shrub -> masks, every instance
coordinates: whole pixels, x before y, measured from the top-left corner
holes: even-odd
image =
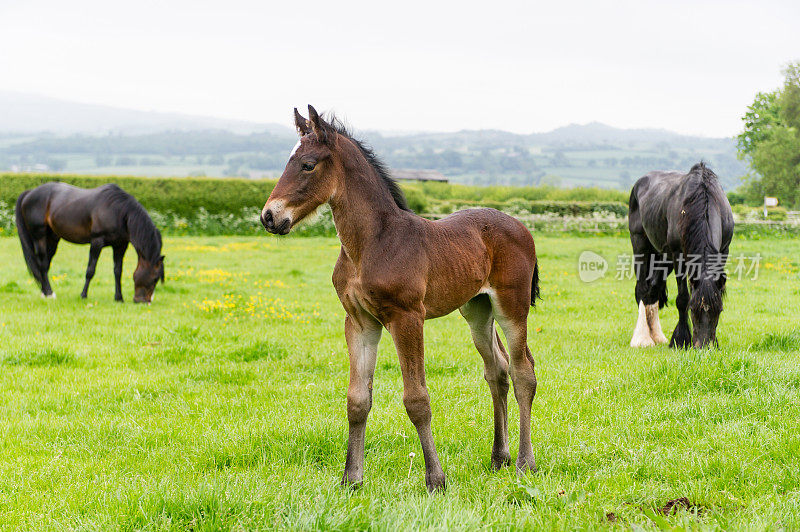
[[[757,221],[764,220],[763,207],[749,207],[745,205],[738,204],[731,207],[737,221]],[[788,217],[786,208],[781,207],[769,207],[767,210],[767,221],[786,221]]]
[[[728,200],[731,206],[743,205],[745,203],[746,197],[743,192],[733,191],[729,191],[727,195]]]
[[[14,217],[13,204],[9,204],[4,201],[0,200],[0,236],[6,235],[13,231],[14,227]]]
[[[407,187],[403,187],[408,206],[416,213],[424,213],[428,212],[428,201],[423,192],[416,188]]]

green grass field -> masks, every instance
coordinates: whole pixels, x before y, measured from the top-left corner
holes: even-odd
[[[427,494],[420,446],[402,405],[400,369],[388,335],[381,342],[367,441],[365,485],[355,492],[338,487],[345,459],[347,360],[341,308],[329,280],[339,247],[336,239],[263,237],[251,238],[165,238],[167,284],[158,287],[152,306],[132,305],[133,250],[126,257],[123,304],[114,304],[111,252],[103,252],[88,300],[79,299],[89,248],[62,243],[50,269],[57,300],[42,300],[25,268],[17,239],[0,237],[0,527],[5,529],[158,530],[274,529],[594,529],[605,527],[760,529],[800,529],[800,288],[800,240],[734,241],[732,253],[762,253],[758,280],[730,280],[719,332],[720,350],[677,352],[662,348],[635,351],[627,346],[636,316],[632,280],[614,280],[613,257],[630,249],[626,238],[537,236],[543,300],[531,314],[529,344],[536,360],[539,385],[533,408],[533,446],[540,471],[519,477],[513,470],[491,471],[492,414],[490,396],[466,324],[457,314],[426,323],[427,376],[434,410],[434,437],[449,484],[446,494]],[[606,278],[587,284],[577,278],[577,256],[592,249],[613,262]],[[511,449],[516,457],[517,408],[510,393]],[[667,337],[678,320],[673,304],[661,313]],[[662,511],[669,501],[684,498],[673,513]]]

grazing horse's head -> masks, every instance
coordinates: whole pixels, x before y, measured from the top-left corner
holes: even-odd
[[[164,282],[164,255],[151,262],[140,255],[137,267],[133,275],[135,288],[134,297],[134,303],[151,303],[153,296],[155,287],[158,281]]]
[[[323,120],[313,107],[309,105],[309,120],[304,119],[295,108],[295,122],[300,138],[292,152],[282,175],[268,199],[261,213],[261,222],[269,232],[283,235],[288,234],[292,227],[313,212],[321,205],[329,201],[336,191],[341,172],[336,171],[337,163],[333,156],[337,144],[338,134],[334,127]]]
[[[716,331],[720,315],[723,309],[722,299],[725,288],[726,279],[724,274],[717,279],[710,277],[705,277],[701,279],[690,280],[692,291],[689,304],[693,328],[693,347],[702,349],[710,344],[717,347]]]

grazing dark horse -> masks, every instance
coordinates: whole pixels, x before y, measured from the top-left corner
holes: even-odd
[[[701,162],[693,166],[689,173],[654,171],[640,178],[632,188],[629,205],[629,224],[631,241],[637,265],[635,295],[639,308],[638,320],[630,345],[634,347],[645,347],[666,342],[658,317],[658,310],[667,303],[666,279],[671,271],[675,271],[678,289],[677,303],[679,319],[669,345],[676,348],[702,348],[711,343],[717,345],[716,330],[723,307],[722,300],[725,291],[726,279],[725,269],[734,225],[731,208],[715,174]],[[687,309],[691,312],[694,337],[689,327]]]
[[[134,302],[151,302],[157,280],[164,281],[164,271],[161,235],[146,211],[136,199],[112,183],[92,189],[84,189],[58,182],[50,182],[22,193],[16,201],[16,224],[26,262],[29,270],[41,288],[43,297],[55,297],[48,278],[50,264],[60,239],[79,244],[91,244],[85,283],[81,296],[86,299],[90,282],[94,275],[97,261],[103,247],[111,246],[113,250],[115,282],[115,300],[122,301],[121,278],[124,254],[130,241],[138,253],[138,264],[133,276],[135,288]]]
[[[520,439],[516,467],[523,471],[535,468],[531,442],[531,407],[536,389],[534,362],[527,344],[527,316],[538,295],[538,268],[533,237],[519,221],[493,209],[462,210],[434,223],[411,213],[401,191],[372,151],[356,140],[334,119],[325,122],[310,105],[308,121],[295,112],[296,125],[301,136],[281,177],[262,210],[261,219],[268,232],[284,234],[322,204],[329,203],[342,247],[331,279],[346,313],[345,332],[350,362],[350,379],[347,397],[349,437],[343,485],[359,485],[363,479],[366,420],[372,404],[372,385],[379,339],[384,327],[391,335],[398,354],[404,385],[403,402],[421,441],[426,470],[425,479],[429,490],[444,489],[445,477],[436,452],[431,427],[431,406],[425,379],[423,321],[459,310],[470,326],[473,341],[484,362],[484,374],[492,396],[494,411],[494,437],[490,463],[497,469],[510,464],[507,423],[507,396],[510,374],[520,412]],[[507,352],[494,328],[494,319],[501,325],[510,346]]]

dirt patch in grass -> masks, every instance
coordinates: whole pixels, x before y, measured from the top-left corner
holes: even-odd
[[[702,515],[709,509],[704,506],[692,503],[687,497],[680,497],[669,501],[657,511],[663,515],[673,515],[683,510],[699,515]]]

